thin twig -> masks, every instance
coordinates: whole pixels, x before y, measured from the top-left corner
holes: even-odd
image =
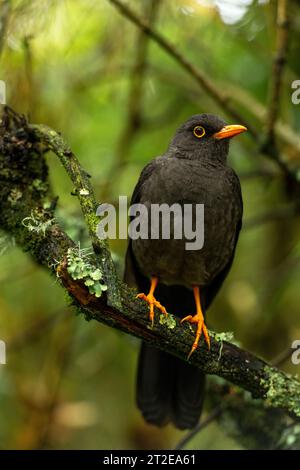
[[[262,178],[268,180],[280,175],[280,173],[276,171],[272,171],[262,167],[263,168],[258,168],[254,170],[247,171],[241,172],[240,171],[238,175],[240,180],[249,180],[258,178]]]
[[[243,108],[255,118],[255,120],[259,122],[259,128],[265,127],[268,111],[267,107],[259,101],[250,93],[246,89],[242,88],[236,83],[233,84],[230,82],[222,80],[223,81],[214,82],[216,87],[226,91],[233,103],[239,108]],[[192,103],[196,103],[203,104],[202,97],[199,93],[199,88],[191,82],[182,79],[182,76],[174,71],[163,70],[156,64],[151,66],[151,68],[159,77],[162,80],[176,84],[176,86],[181,88]],[[299,133],[287,123],[281,119],[278,119],[274,129],[276,136],[286,146],[289,151],[288,153],[292,153],[294,158],[300,159],[300,140]],[[268,148],[264,150],[264,151],[267,156]],[[262,135],[261,129],[257,134]],[[260,144],[255,137],[255,142]]]
[[[64,330],[60,335],[58,341],[58,347],[56,346],[56,359],[51,361],[47,368],[47,363],[44,373],[44,380],[49,376],[51,371],[48,370],[51,366],[56,369],[55,374],[51,381],[51,388],[45,402],[43,410],[41,411],[44,415],[43,426],[39,433],[38,445],[36,447],[40,449],[44,449],[48,447],[51,440],[51,433],[53,424],[55,424],[55,414],[56,408],[59,402],[61,386],[71,360],[74,335],[76,324],[70,317],[66,317],[64,323]]]
[[[32,36],[27,36],[23,38],[24,56],[25,79],[27,94],[27,103],[28,109],[27,113],[31,119],[34,119],[35,104],[36,98],[38,92],[34,82],[33,63],[33,56],[31,40],[33,39]]]
[[[274,359],[271,360],[272,365],[279,367],[283,365],[291,356],[294,350],[290,347],[289,347],[277,355]]]
[[[259,226],[267,223],[285,219],[297,216],[299,213],[299,202],[293,202],[276,208],[263,214],[254,216],[245,220],[243,224],[243,229],[245,230],[255,228]]]
[[[224,110],[241,124],[245,125],[250,133],[257,139],[257,132],[250,123],[245,120],[244,116],[239,113],[231,104],[230,97],[220,92],[220,90],[215,86],[210,78],[209,78],[189,61],[174,47],[174,45],[158,32],[150,26],[148,22],[141,18],[129,7],[119,0],[109,0],[114,6],[118,8],[121,13],[137,26],[142,29],[143,32],[149,36],[158,44],[184,68],[198,83],[203,88]]]
[[[222,414],[224,408],[223,406],[219,406],[215,408],[214,408],[212,412],[205,418],[201,421],[199,423],[195,428],[187,433],[178,443],[174,449],[175,450],[180,450],[186,447],[187,444],[198,434]]]
[[[135,62],[131,71],[130,80],[130,87],[128,101],[128,118],[118,146],[119,159],[122,161],[125,157],[136,132],[140,129],[142,122],[143,89],[147,70],[147,61],[149,45],[149,36],[146,35],[139,29],[136,40],[136,55]],[[153,27],[158,11],[160,4],[160,0],[150,0],[150,2],[145,2],[145,15],[148,19],[149,25]]]
[[[116,156],[115,160],[107,177],[107,184],[105,184],[102,195],[102,199],[106,200],[107,194],[109,193],[111,182],[118,185],[118,179],[120,172],[124,167],[133,141],[137,133],[141,128],[143,121],[142,115],[144,83],[147,70],[147,60],[148,54],[149,36],[145,35],[142,30],[138,30],[136,40],[136,54],[135,61],[130,74],[129,81],[130,83],[128,99],[128,113],[126,121],[117,145]],[[149,24],[152,28],[157,16],[160,3],[161,0],[151,0],[145,3],[145,15],[148,19]]]
[[[288,16],[288,0],[278,0],[277,5],[277,27],[276,50],[273,66],[273,70],[271,78],[270,89],[270,99],[267,120],[267,128],[266,132],[268,144],[274,142],[275,132],[275,125],[278,118],[280,106],[280,101],[283,79],[283,73],[287,58],[289,39],[289,26],[290,24]]]

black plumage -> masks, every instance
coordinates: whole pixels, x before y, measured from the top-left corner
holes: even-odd
[[[140,292],[148,292],[151,278],[156,277],[159,281],[155,291],[155,298],[171,313],[180,317],[194,312],[195,306],[192,289],[196,285],[199,289],[202,310],[204,314],[221,286],[231,266],[241,226],[242,214],[242,198],[239,180],[234,171],[226,163],[229,146],[229,138],[245,130],[242,126],[226,126],[224,121],[213,115],[203,114],[193,116],[178,129],[165,154],[151,161],[143,170],[132,196],[131,204],[142,203],[149,208],[151,204],[192,204],[193,209],[196,203],[204,204],[204,247],[200,250],[186,250],[185,239],[172,239],[172,230],[170,240],[137,239],[129,241],[127,252],[124,280],[131,286],[136,286]],[[191,428],[196,425],[201,412],[205,379],[203,373],[191,365],[143,343],[139,358],[137,384],[137,403],[145,419],[151,424],[162,425],[171,420],[178,428]],[[199,129],[205,134],[197,136]]]

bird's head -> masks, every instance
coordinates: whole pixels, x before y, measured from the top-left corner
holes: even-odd
[[[238,125],[228,125],[221,119],[215,115],[207,114],[199,114],[191,117],[182,125],[178,129],[174,137],[171,142],[170,150],[178,149],[178,156],[182,156],[186,158],[203,158],[214,159],[225,162],[228,153],[229,145],[229,139],[247,130],[246,126]]]

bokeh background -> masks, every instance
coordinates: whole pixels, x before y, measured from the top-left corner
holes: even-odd
[[[176,127],[190,115],[203,112],[215,113],[232,123],[232,118],[161,48],[143,35],[106,0],[0,0],[0,80],[6,81],[8,105],[29,116],[32,122],[47,124],[62,133],[92,178],[99,202],[115,202],[120,194],[130,196],[142,168],[150,159],[164,152]],[[260,152],[260,138],[263,142],[277,31],[276,21],[277,1],[259,0],[131,0],[126,3],[144,17],[188,59],[206,75],[222,93],[228,94],[235,108],[257,130],[258,139],[245,134],[231,143],[230,163],[240,176],[245,204],[244,223],[233,268],[208,315],[209,326],[218,331],[233,331],[236,339],[246,348],[269,359],[288,349],[294,339],[300,339],[299,290],[300,261],[299,222],[297,215],[297,192],[276,162]],[[75,315],[58,283],[21,251],[5,233],[0,233],[0,337],[7,345],[7,364],[0,367],[0,448],[127,449],[152,448],[172,448],[183,434],[171,427],[156,429],[144,423],[135,407],[134,398],[135,369],[139,344],[136,340],[107,327]],[[300,77],[300,4],[290,0],[288,10],[292,20],[289,29],[289,49],[281,94],[280,118],[285,122],[280,131],[294,134],[296,141],[300,126],[300,106],[293,105],[291,83]],[[54,193],[59,196],[58,216],[74,240],[80,241],[82,248],[88,244],[77,199],[71,195],[72,188],[67,176],[54,155],[48,155],[48,161]],[[189,443],[189,448],[206,449],[240,448],[217,423],[213,423]],[[300,165],[300,158],[294,147],[279,139],[279,148],[287,161]],[[126,242],[113,240],[111,247],[121,273]],[[282,366],[292,374],[300,371],[288,359]]]

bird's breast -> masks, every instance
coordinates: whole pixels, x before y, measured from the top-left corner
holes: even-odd
[[[147,215],[144,220],[148,225],[148,239],[139,238],[132,241],[133,252],[139,266],[143,273],[149,277],[154,275],[159,277],[161,281],[167,284],[200,285],[207,285],[224,268],[230,259],[234,250],[237,225],[241,217],[240,197],[234,184],[228,167],[207,167],[194,162],[176,159],[177,161],[166,162],[159,171],[154,174],[143,191],[140,202],[144,204],[147,209]],[[154,239],[150,231],[154,223],[151,219],[151,208],[155,205],[165,204],[170,207],[176,205],[181,208],[182,222],[182,235],[180,239],[175,229],[175,216],[160,218],[160,224],[170,223],[170,239],[164,239],[161,229],[158,238]],[[194,234],[194,250],[192,247],[193,241],[190,237]],[[198,208],[202,205],[203,211]],[[186,214],[190,216],[187,221]]]

